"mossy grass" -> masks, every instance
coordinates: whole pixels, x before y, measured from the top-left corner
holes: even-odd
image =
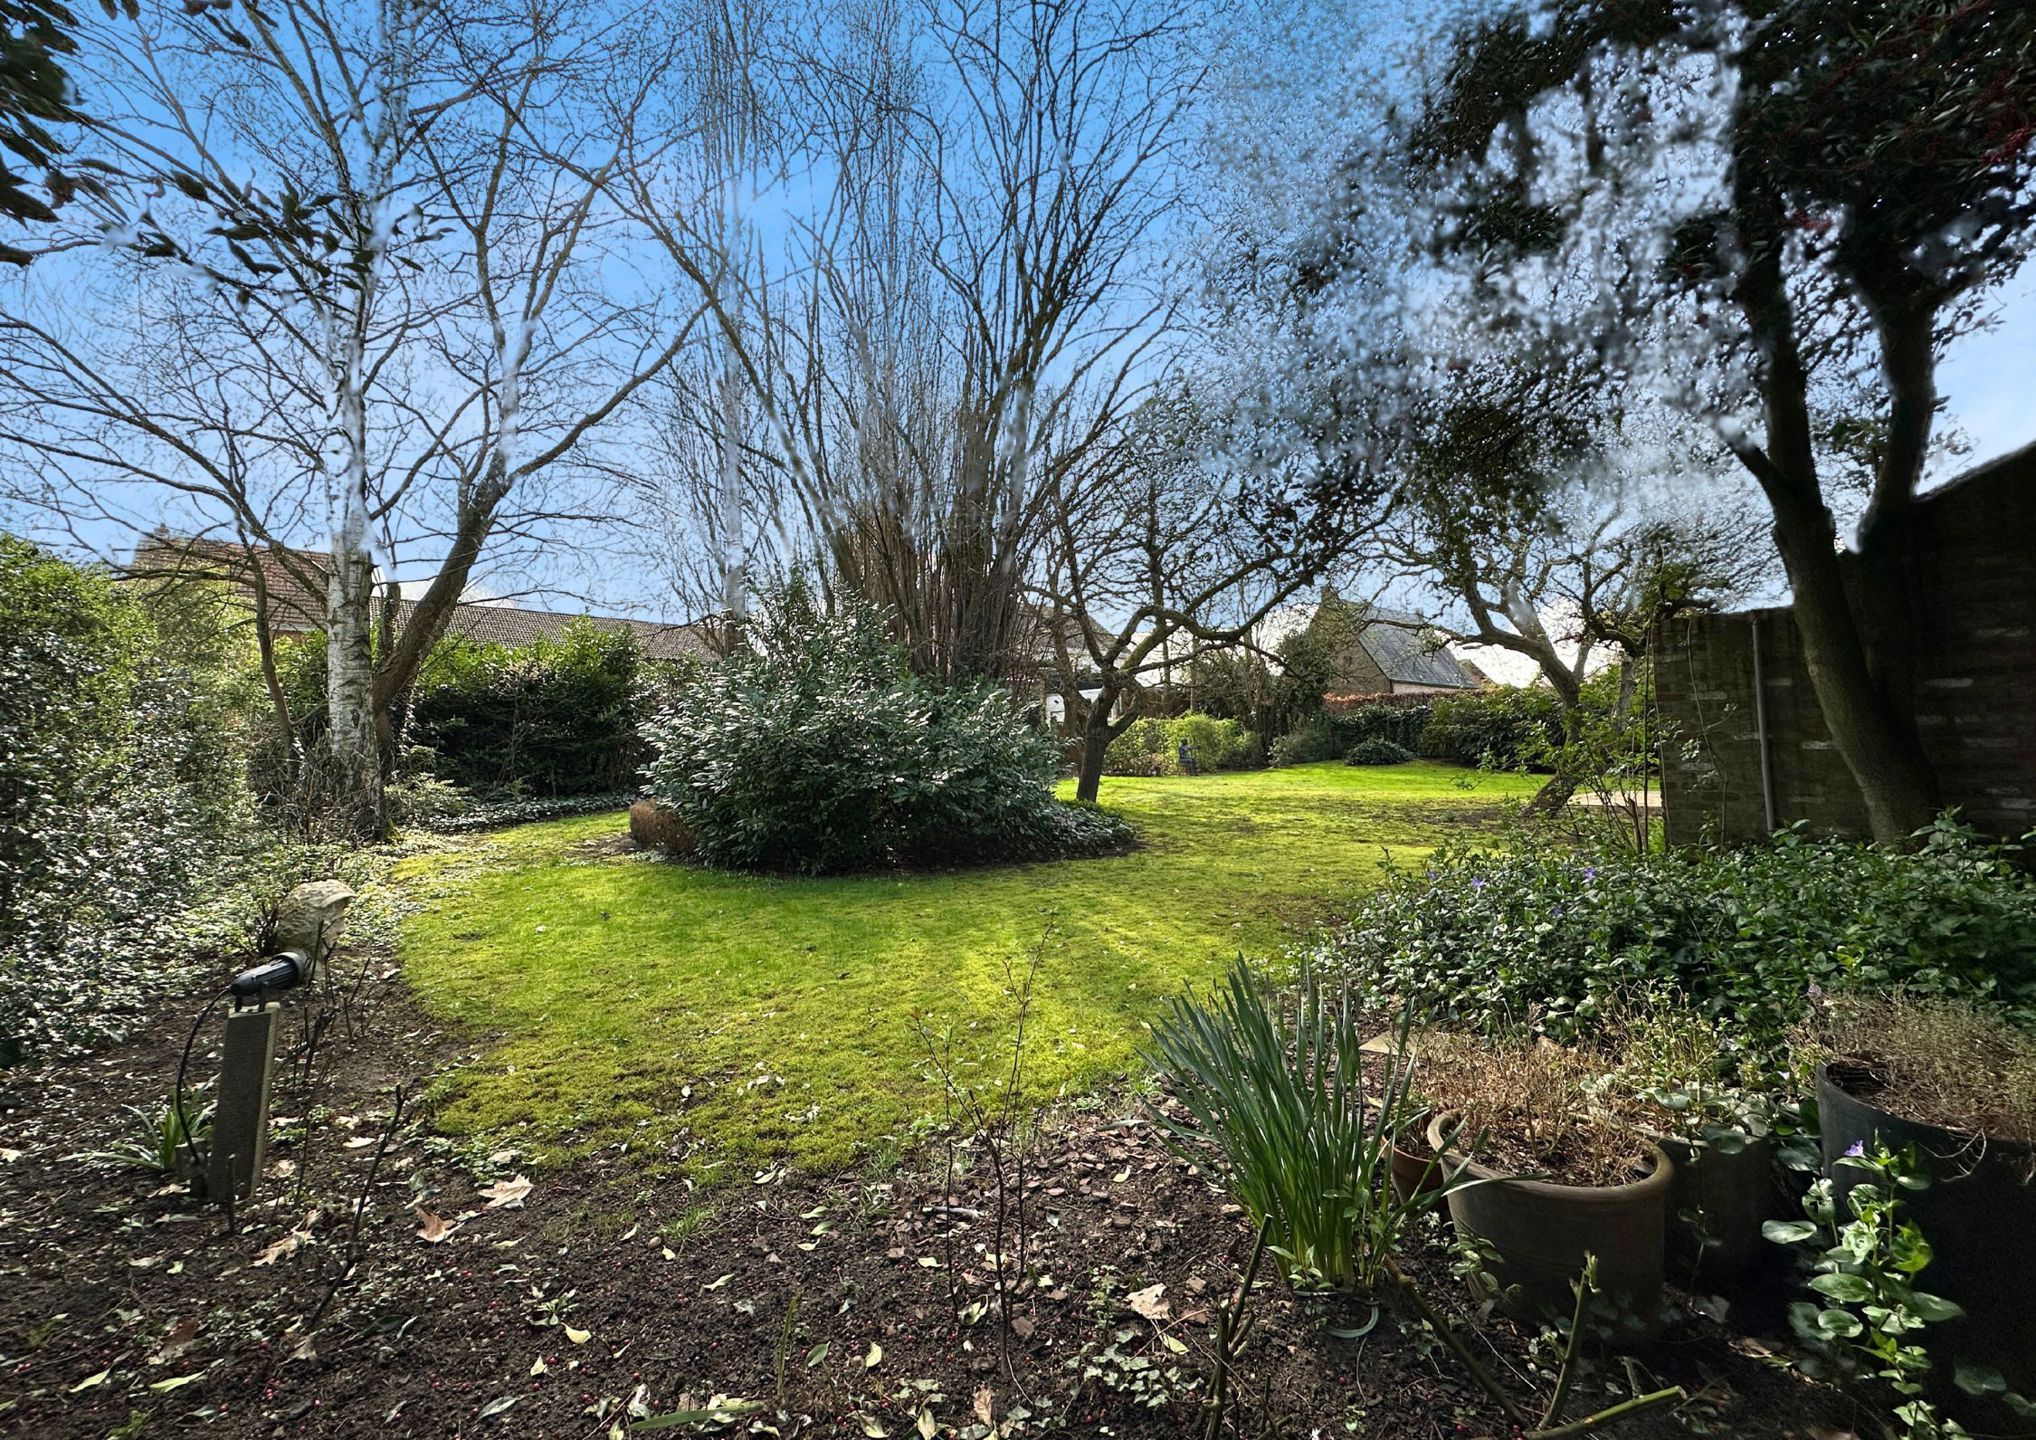
[[[781,1164],[836,1170],[907,1141],[939,1104],[911,1023],[917,1013],[937,1032],[952,1025],[991,1080],[1015,1014],[1006,974],[1046,938],[1029,1024],[1023,1100],[1034,1105],[1087,1091],[1135,1068],[1135,1049],[1166,996],[1215,982],[1234,953],[1275,956],[1285,938],[1326,918],[1389,865],[1414,864],[1445,836],[1534,788],[1533,779],[1424,763],[1370,771],[1331,763],[1273,771],[1105,782],[1101,803],[1133,822],[1142,843],[1129,855],[993,868],[805,879],[722,873],[623,852],[620,813],[522,826],[405,864],[418,909],[404,925],[404,969],[427,1006],[476,1034],[478,1057],[441,1086],[439,1120],[455,1134],[514,1144],[539,1164],[611,1146],[706,1182],[748,1179]]]

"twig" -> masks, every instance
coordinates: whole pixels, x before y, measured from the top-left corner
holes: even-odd
[[[1585,1309],[1587,1295],[1595,1289],[1596,1256],[1587,1255],[1583,1272],[1572,1284],[1575,1300],[1572,1323],[1553,1391],[1539,1423],[1541,1428],[1545,1429],[1558,1423],[1573,1381],[1574,1366]]]
[[[789,1299],[778,1345],[775,1370],[776,1380],[776,1395],[779,1411],[785,1410],[786,1365],[801,1291],[795,1287]]]
[[[1688,1398],[1685,1389],[1677,1386],[1633,1397],[1575,1421],[1549,1429],[1538,1429],[1528,1432],[1523,1440],[1563,1440],[1588,1434],[1602,1427],[1664,1404],[1680,1402]]]
[[[407,1100],[406,1087],[400,1083],[394,1088],[391,1114],[378,1143],[354,1206],[341,1265],[303,1328],[307,1336],[315,1332],[332,1302],[365,1256],[365,1247],[361,1239],[365,1216],[380,1169],[390,1144],[400,1127]]]
[[[1268,1214],[1260,1224],[1252,1252],[1239,1289],[1229,1304],[1219,1310],[1216,1343],[1216,1358],[1211,1381],[1211,1412],[1204,1440],[1217,1440],[1226,1408],[1231,1362],[1243,1343],[1241,1325],[1250,1294],[1270,1233],[1273,1218]]]
[[[1499,1406],[1511,1423],[1524,1429],[1531,1423],[1509,1394],[1471,1353],[1444,1318],[1430,1306],[1395,1260],[1388,1256],[1385,1260],[1385,1270],[1446,1346],[1479,1384]]]

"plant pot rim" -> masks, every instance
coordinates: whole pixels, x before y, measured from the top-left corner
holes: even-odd
[[[1443,1162],[1450,1174],[1463,1173],[1477,1180],[1497,1182],[1504,1187],[1584,1204],[1620,1204],[1645,1198],[1668,1188],[1674,1173],[1674,1164],[1656,1141],[1642,1135],[1654,1166],[1648,1174],[1638,1179],[1613,1185],[1578,1185],[1528,1178],[1486,1165],[1445,1147],[1442,1138],[1445,1124],[1461,1112],[1454,1109],[1431,1116],[1426,1133],[1430,1148]]]
[[[1892,1081],[1884,1078],[1884,1068],[1865,1058],[1826,1059],[1817,1067],[1820,1087],[1828,1087],[1855,1103],[1878,1112],[1904,1125],[1950,1137],[1963,1146],[1982,1146],[1988,1150],[1998,1150],[2021,1156],[2036,1154],[2036,1141],[1946,1125],[1935,1121],[1916,1119],[1889,1107],[1880,1097],[1882,1093],[1898,1089]],[[1847,1072],[1874,1078],[1880,1089],[1863,1095],[1844,1083],[1840,1075]]]

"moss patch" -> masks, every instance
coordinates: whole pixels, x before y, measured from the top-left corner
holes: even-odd
[[[1125,856],[939,874],[786,880],[716,873],[619,852],[620,814],[518,827],[410,865],[409,882],[425,904],[404,926],[403,958],[410,982],[438,1014],[487,1034],[481,1059],[452,1077],[441,1097],[440,1122],[455,1133],[515,1144],[539,1162],[614,1144],[709,1179],[784,1162],[815,1169],[843,1166],[940,1109],[919,1028],[952,1035],[962,1060],[1007,1064],[1015,1007],[1009,978],[1041,950],[1025,1059],[1029,1101],[1080,1093],[1130,1069],[1147,1018],[1162,997],[1214,977],[1234,951],[1267,952],[1375,880],[1381,863],[1408,863],[1499,800],[1531,794],[1534,780],[1422,763],[1380,769],[1324,765],[1194,778],[1106,780],[1101,800],[1137,826],[1142,848]]]

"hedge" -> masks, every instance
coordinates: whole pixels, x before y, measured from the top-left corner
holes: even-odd
[[[1254,769],[1262,762],[1258,739],[1237,720],[1192,713],[1177,717],[1150,717],[1138,719],[1110,745],[1105,758],[1104,773],[1123,776],[1180,775],[1179,746],[1185,742],[1199,771]]]

